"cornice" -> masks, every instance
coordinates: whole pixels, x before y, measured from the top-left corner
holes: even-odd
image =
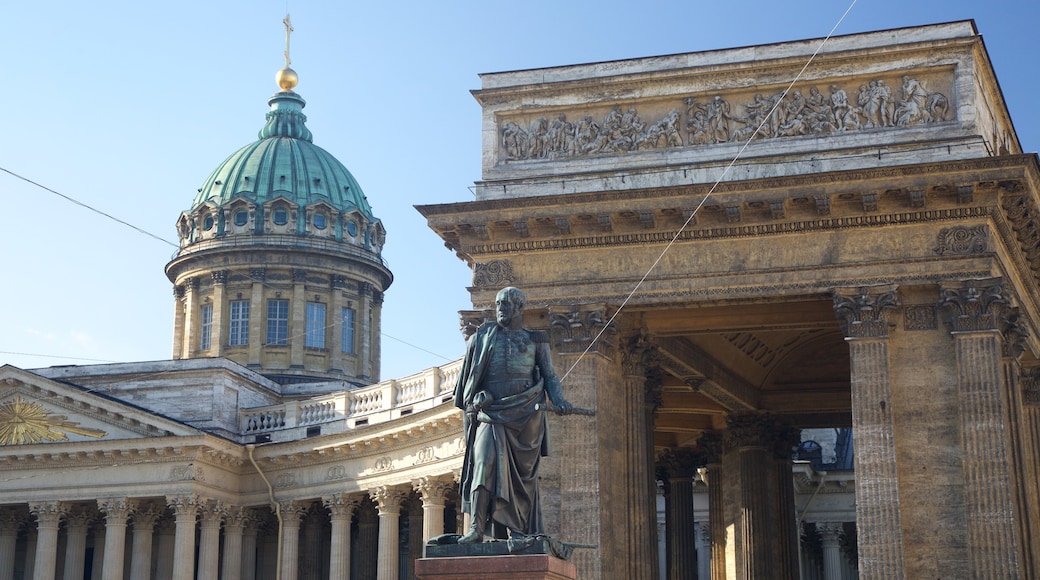
[[[350,459],[356,459],[381,455],[415,447],[442,440],[448,435],[462,433],[462,415],[453,408],[447,413],[438,408],[415,416],[423,420],[402,427],[399,421],[380,424],[346,433],[340,433],[329,437],[340,440],[317,446],[315,440],[304,440],[311,444],[301,449],[301,441],[282,444],[274,444],[258,449],[257,461],[266,468],[273,469],[310,466]]]
[[[585,193],[554,194],[537,196],[494,199],[414,206],[437,229],[439,222],[464,223],[466,214],[495,216],[510,210],[532,210],[538,208],[556,211],[562,208],[622,201],[634,208],[640,200],[655,202],[651,207],[695,207],[697,202],[711,191],[714,198],[744,194],[747,198],[740,201],[765,201],[777,197],[778,192],[795,198],[798,190],[824,185],[840,187],[841,191],[887,190],[891,187],[905,187],[906,178],[935,175],[944,179],[938,180],[954,188],[969,185],[983,189],[998,187],[997,179],[1021,179],[1031,172],[1034,176],[1040,172],[1040,162],[1035,154],[985,157],[911,165],[905,165],[742,180],[723,181],[714,186],[709,183],[642,188],[618,189]],[[517,180],[516,183],[556,184],[575,177],[563,175]],[[509,185],[509,181],[478,182],[478,185]],[[610,177],[612,173],[606,172],[582,178]],[[872,186],[869,182],[886,180],[891,183]],[[1006,175],[1007,169],[1021,169],[1021,173]],[[661,167],[646,170],[652,173],[661,173]],[[681,173],[685,167],[678,166],[670,169]],[[660,201],[669,198],[676,200],[665,203]]]

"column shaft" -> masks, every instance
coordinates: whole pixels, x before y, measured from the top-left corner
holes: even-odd
[[[305,511],[303,507],[293,502],[283,502],[281,506],[282,526],[281,569],[281,580],[294,580],[298,579],[299,561],[299,535],[302,518]]]
[[[968,528],[968,546],[973,578],[1010,578],[1019,576],[1019,564],[1015,530],[1015,510],[1013,505],[1003,401],[1001,397],[1002,384],[999,335],[994,331],[973,333],[954,332],[959,373],[958,390],[961,403],[961,423],[964,458],[965,492]]]
[[[816,524],[816,526],[821,538],[823,557],[823,580],[842,580],[842,572],[844,567],[840,547],[840,535],[842,531],[842,524],[835,522],[822,522]]]
[[[56,556],[58,545],[58,532],[61,519],[65,512],[65,506],[58,502],[29,503],[30,510],[37,520],[37,537],[34,561],[34,580],[55,580],[56,574]]]
[[[63,576],[65,580],[80,580],[84,577],[87,540],[87,535],[92,514],[84,512],[67,515],[65,560]]]
[[[167,498],[167,502],[175,511],[175,529],[172,574],[172,580],[193,580],[195,571],[195,543],[196,521],[199,504],[199,499],[195,496],[173,496]]]
[[[894,430],[891,403],[891,388],[889,376],[887,339],[849,339],[852,392],[854,450],[856,465],[856,509],[859,551],[859,566],[862,576],[870,578],[904,578],[905,574],[901,548],[902,536]]]
[[[146,579],[151,579],[153,541],[155,524],[161,514],[159,510],[154,507],[149,507],[148,509],[140,510],[134,515],[133,522],[131,563],[130,576],[131,580]]]
[[[381,487],[373,490],[372,495],[376,499],[378,507],[378,547],[377,580],[398,580],[399,574],[399,524],[401,504],[405,497],[403,491],[388,487]]]
[[[684,580],[695,577],[697,552],[694,519],[693,486],[690,477],[674,477],[667,480],[668,492],[666,496],[666,518],[669,558],[668,580]]]
[[[219,542],[222,519],[226,508],[218,502],[211,502],[202,508],[199,527],[199,537],[198,578],[217,578],[219,567]]]

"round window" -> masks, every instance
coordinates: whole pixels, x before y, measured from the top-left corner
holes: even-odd
[[[287,224],[288,220],[288,214],[287,210],[279,208],[274,210],[273,215],[273,220],[275,224],[279,225],[283,225]]]
[[[248,212],[244,210],[238,210],[234,215],[234,222],[236,226],[244,226],[248,221]]]
[[[327,217],[323,214],[319,213],[314,215],[312,219],[313,224],[316,229],[322,230],[327,227]]]
[[[356,222],[352,221],[347,221],[347,230],[349,235],[353,237],[357,236],[358,230],[358,226]]]
[[[203,221],[203,229],[207,231],[211,230],[214,225],[214,219],[212,215],[206,215]]]

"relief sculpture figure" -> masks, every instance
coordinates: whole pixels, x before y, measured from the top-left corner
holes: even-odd
[[[549,450],[545,409],[566,413],[578,411],[563,396],[560,381],[552,366],[547,332],[526,330],[521,323],[526,298],[518,288],[509,287],[500,291],[496,298],[496,321],[482,324],[468,341],[463,365],[454,395],[454,405],[463,410],[466,448],[460,487],[463,511],[471,515],[471,526],[467,533],[457,540],[461,544],[484,542],[492,523],[507,529],[510,541],[544,534],[538,484],[539,461]]]

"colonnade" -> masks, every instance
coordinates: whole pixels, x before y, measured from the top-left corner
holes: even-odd
[[[421,557],[424,539],[446,533],[446,524],[459,531],[463,518],[458,512],[457,485],[450,475],[425,477],[408,485],[386,485],[361,493],[338,493],[322,497],[284,500],[271,507],[235,506],[227,502],[194,494],[171,495],[164,498],[107,498],[90,501],[45,501],[0,507],[0,580],[78,580],[83,578],[111,580],[177,580],[210,579],[273,580],[280,566],[282,580],[350,579],[397,580],[405,573],[410,577],[414,559]]]

